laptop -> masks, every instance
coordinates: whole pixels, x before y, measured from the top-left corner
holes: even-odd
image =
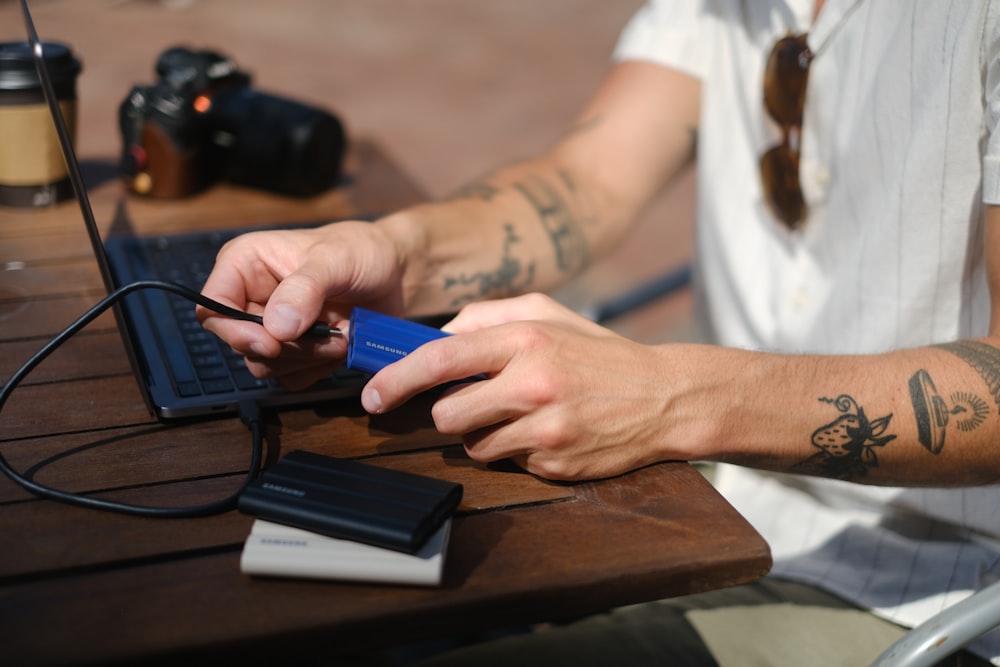
[[[194,303],[165,291],[148,289],[127,295],[114,312],[138,382],[150,409],[161,420],[236,415],[240,401],[251,400],[263,408],[298,407],[358,395],[368,376],[343,367],[307,390],[291,392],[282,389],[273,381],[253,378],[240,357],[214,335],[203,329],[195,317]],[[41,42],[34,26],[26,0],[20,0],[29,40],[44,95],[57,132],[67,169],[107,292],[138,280],[162,280],[181,283],[200,292],[219,247],[241,231],[202,231],[153,237],[129,235],[113,236],[103,241],[97,226],[70,135],[49,76]]]

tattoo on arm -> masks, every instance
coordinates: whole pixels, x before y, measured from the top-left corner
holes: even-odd
[[[512,224],[506,224],[502,259],[499,267],[491,272],[478,272],[471,274],[463,274],[453,277],[449,276],[445,278],[444,291],[462,289],[461,293],[452,298],[451,306],[456,308],[468,302],[499,293],[510,294],[528,290],[533,281],[535,266],[533,262],[525,266],[512,253],[512,247],[521,240],[516,233]]]
[[[1000,350],[990,345],[976,341],[965,340],[936,346],[958,356],[972,366],[985,382],[996,404],[1000,409]]]
[[[554,246],[558,268],[565,273],[575,274],[585,267],[589,258],[587,243],[581,227],[581,223],[566,200],[555,187],[539,178],[535,178],[528,182],[517,183],[514,187],[518,189],[534,208]],[[564,187],[571,192],[575,191],[574,184],[565,172],[560,172]]]
[[[586,238],[582,230],[583,220],[574,213],[570,199],[577,199],[575,185],[567,173],[559,172],[562,187],[571,197],[563,196],[559,187],[547,182],[538,176],[513,184],[513,188],[527,199],[536,212],[554,247],[557,267],[564,273],[575,274],[587,266],[589,255]],[[500,266],[494,270],[445,277],[444,290],[457,291],[462,288],[467,288],[452,299],[451,307],[459,307],[465,303],[486,297],[520,293],[531,289],[537,265],[532,261],[526,264],[512,254],[513,247],[522,241],[511,223],[505,224],[505,236]],[[486,181],[479,181],[462,187],[450,198],[472,198],[488,203],[504,189]]]
[[[842,414],[833,421],[816,429],[811,436],[811,444],[820,451],[792,467],[792,472],[814,475],[852,481],[866,476],[869,469],[878,466],[876,448],[882,447],[897,437],[893,434],[885,435],[892,417],[892,413],[870,421],[854,398],[844,393],[836,398],[819,398],[821,402],[831,404]]]
[[[836,407],[842,414],[833,421],[815,430],[810,443],[820,450],[792,467],[791,471],[851,481],[864,477],[870,469],[878,466],[877,449],[897,438],[895,434],[886,434],[893,413],[870,421],[852,396],[842,394],[835,399],[823,398],[818,399]],[[953,426],[964,433],[975,430],[985,422],[991,412],[987,400],[971,391],[954,391],[946,398],[940,395],[929,373],[921,368],[909,380],[908,387],[916,421],[918,440],[930,453],[939,454],[944,446],[947,427]],[[996,405],[1000,408],[1000,350],[984,343],[968,340],[936,346],[960,357],[971,365],[986,383]]]
[[[954,417],[957,428],[964,432],[974,430],[984,422],[989,412],[988,404],[983,398],[969,392],[953,392],[950,397],[953,406],[949,407],[945,399],[940,396],[928,372],[922,368],[909,379],[909,390],[917,424],[918,438],[922,445],[934,454],[940,453],[945,443],[946,427]]]

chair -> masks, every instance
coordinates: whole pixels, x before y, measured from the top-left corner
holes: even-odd
[[[911,630],[887,649],[872,663],[872,667],[931,667],[963,647],[984,633],[1000,625],[1000,580],[982,589],[966,599],[947,608]]]

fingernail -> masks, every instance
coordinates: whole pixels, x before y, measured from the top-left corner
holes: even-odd
[[[301,318],[295,309],[286,305],[278,305],[271,312],[267,322],[267,327],[273,336],[282,340],[289,340],[297,336],[301,322]]]
[[[379,392],[373,388],[365,388],[362,393],[361,398],[362,404],[366,411],[373,414],[381,413],[382,409],[382,401]]]

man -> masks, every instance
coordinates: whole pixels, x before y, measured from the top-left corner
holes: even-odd
[[[204,323],[245,354],[253,371],[303,387],[344,360],[345,342],[299,340],[313,320],[341,321],[355,304],[403,316],[464,308],[448,328],[459,335],[428,344],[374,376],[361,396],[370,413],[390,411],[424,389],[482,373],[488,379],[451,390],[437,400],[431,412],[438,430],[461,437],[471,458],[483,461],[510,458],[537,475],[555,479],[595,479],[667,459],[723,461],[717,486],[767,537],[775,557],[774,575],[760,585],[630,609],[500,645],[474,658],[583,664],[865,664],[911,626],[1000,576],[1000,520],[997,515],[1000,448],[1000,133],[994,132],[1000,106],[996,3],[892,3],[873,0],[707,0],[688,2],[661,0],[642,8],[622,35],[614,66],[571,132],[541,157],[499,170],[447,201],[414,207],[370,224],[347,222],[312,231],[251,234],[225,248],[204,293],[264,316],[264,329],[203,313]],[[482,299],[546,290],[573,276],[627,233],[636,215],[667,180],[692,158],[699,164],[696,302],[706,345],[641,345],[621,338],[537,294],[491,302]],[[988,637],[957,657],[965,663],[1000,655],[1000,640]]]

